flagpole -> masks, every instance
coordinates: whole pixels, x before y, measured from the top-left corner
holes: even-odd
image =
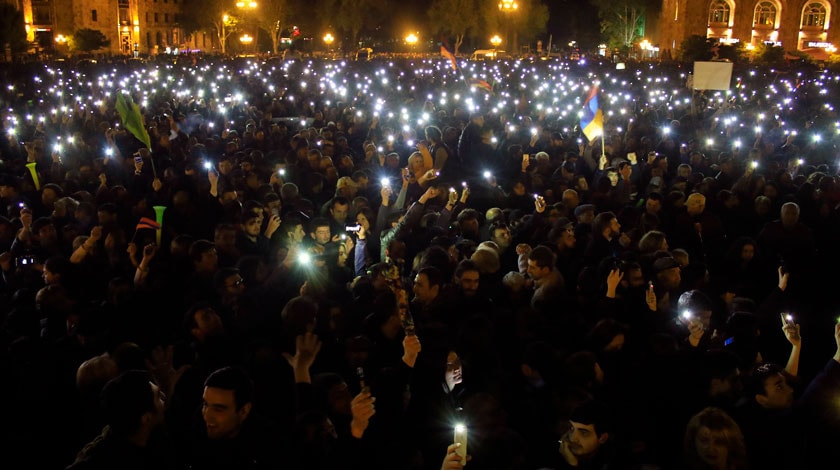
[[[601,135],[601,139],[602,143],[601,147],[602,151],[602,157],[605,157],[605,150],[604,135],[605,133],[603,128],[602,127]]]

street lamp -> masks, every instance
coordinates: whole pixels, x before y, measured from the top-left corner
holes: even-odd
[[[651,46],[650,42],[646,39],[645,39],[640,42],[640,47],[642,51],[642,58],[645,59],[647,58],[647,52],[651,47]]]
[[[418,42],[418,38],[416,34],[412,33],[410,33],[406,36],[405,41],[409,46],[412,51],[414,51],[414,47],[417,42]]]
[[[241,10],[245,10],[254,11],[258,7],[258,3],[255,1],[246,1],[240,0],[235,4],[237,8]],[[253,42],[255,47],[255,51],[256,53],[259,46],[258,41],[259,32],[259,28],[255,19],[254,26],[255,38],[251,38],[251,39],[248,43],[243,42],[243,44],[249,44]],[[251,37],[247,34],[242,37],[246,36]]]
[[[510,21],[510,14],[518,10],[518,3],[514,0],[501,0],[498,6],[500,11],[504,13],[507,18],[507,27],[508,31],[506,35],[509,40],[511,26]],[[518,52],[518,45],[517,32],[515,28],[514,29],[513,52],[516,53]],[[511,43],[508,41],[509,45]]]
[[[493,54],[494,60],[497,56],[497,52],[496,50],[501,43],[502,41],[501,37],[498,35],[494,35],[494,36],[490,38],[490,42],[493,46]]]
[[[327,51],[329,52],[333,43],[335,39],[333,35],[329,32],[324,35],[323,40],[326,45]]]
[[[240,42],[247,45],[247,44],[251,44],[254,40],[254,38],[248,34],[246,33],[239,38]]]

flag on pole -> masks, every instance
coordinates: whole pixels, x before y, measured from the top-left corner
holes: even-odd
[[[580,120],[580,127],[585,136],[590,140],[603,134],[603,126],[604,122],[602,110],[600,109],[598,101],[598,94],[599,88],[597,85],[593,85],[584,103],[582,114]]]
[[[144,123],[144,120],[139,107],[129,96],[119,91],[117,95],[115,107],[121,119],[123,127],[127,130],[145,145],[147,149],[151,149],[151,140]]]
[[[484,80],[476,78],[470,78],[469,83],[470,85],[488,92],[492,94],[493,92],[493,87],[491,84]]]
[[[449,47],[445,39],[442,37],[441,44],[441,55],[450,61],[452,69],[457,72],[458,66],[456,57]]]

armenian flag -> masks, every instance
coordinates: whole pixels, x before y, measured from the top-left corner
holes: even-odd
[[[493,92],[493,87],[491,84],[484,80],[476,78],[470,78],[469,85],[483,90],[488,92],[492,94]]]
[[[585,136],[590,140],[603,134],[603,127],[604,121],[602,111],[599,106],[598,99],[599,86],[593,85],[584,103],[582,114],[580,121],[580,126]]]
[[[456,57],[452,51],[449,48],[445,40],[442,40],[441,45],[441,55],[450,61],[452,69],[456,72],[458,67]]]

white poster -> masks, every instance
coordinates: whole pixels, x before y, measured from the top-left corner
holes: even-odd
[[[729,90],[730,86],[733,67],[733,63],[729,62],[703,61],[694,61],[693,90]]]

